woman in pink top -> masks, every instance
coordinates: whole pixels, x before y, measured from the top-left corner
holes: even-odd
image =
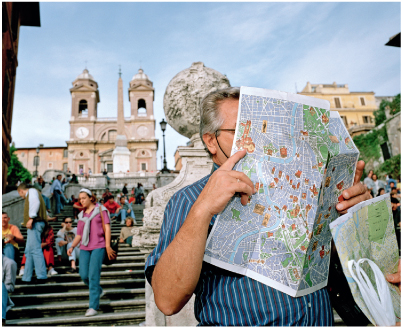
[[[85,316],[91,316],[96,315],[99,308],[100,299],[102,294],[102,289],[100,286],[100,277],[103,260],[106,254],[109,259],[115,258],[116,254],[110,246],[111,236],[110,220],[106,208],[96,204],[96,199],[92,194],[90,190],[84,188],[80,190],[79,198],[81,205],[86,208],[78,214],[77,234],[70,249],[66,252],[70,256],[74,248],[80,243],[80,258],[79,273],[82,280],[89,288],[89,309],[86,311]],[[105,233],[102,226],[101,209],[102,207],[102,214],[105,226]]]

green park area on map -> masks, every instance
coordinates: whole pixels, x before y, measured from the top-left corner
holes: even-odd
[[[381,244],[386,232],[387,227],[389,219],[389,214],[387,204],[384,202],[380,202],[382,203],[372,204],[368,206],[368,214],[369,236],[369,240],[376,242]]]

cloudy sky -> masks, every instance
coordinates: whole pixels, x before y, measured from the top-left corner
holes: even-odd
[[[71,114],[71,98],[69,90],[76,77],[87,67],[98,83],[101,101],[98,105],[98,117],[116,116],[118,67],[120,63],[125,90],[141,65],[145,72],[154,83],[155,93],[154,111],[156,122],[156,137],[162,139],[162,133],[158,124],[164,116],[163,97],[167,84],[176,74],[196,61],[202,61],[207,66],[227,75],[232,86],[250,86],[292,92],[301,91],[307,82],[348,84],[351,91],[373,91],[378,96],[396,95],[400,92],[401,84],[400,48],[385,46],[386,41],[401,30],[400,3],[345,3],[229,3],[61,3],[40,3],[41,28],[21,27],[12,130],[13,140],[17,147],[35,147],[42,142],[46,146],[65,146],[69,136],[69,121]],[[168,168],[174,168],[174,153],[177,146],[186,144],[187,139],[168,126],[166,133]],[[127,90],[124,94],[125,116],[131,116]],[[157,167],[161,168],[162,143],[159,144]]]

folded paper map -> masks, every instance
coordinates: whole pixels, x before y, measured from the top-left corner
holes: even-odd
[[[331,230],[343,270],[349,284],[354,300],[373,325],[376,325],[375,321],[368,309],[363,299],[357,284],[350,273],[348,267],[348,261],[353,260],[357,261],[362,258],[367,258],[373,261],[380,269],[385,274],[397,273],[399,254],[389,193],[376,198],[362,202],[355,206],[349,209],[348,213],[340,217],[329,225]],[[399,289],[395,285],[388,283],[397,322],[400,322],[401,312],[401,297]],[[374,275],[367,263],[363,268],[371,281],[374,288],[376,287]]]
[[[232,150],[232,154],[242,149],[247,149],[247,155],[235,165],[234,170],[245,173],[255,185],[257,193],[251,197],[247,206],[242,206],[239,197],[233,197],[221,214],[218,215],[206,244],[204,260],[219,267],[250,277],[292,296],[302,296],[326,286],[329,266],[331,235],[328,224],[339,216],[335,208],[343,190],[352,186],[357,161],[359,153],[337,112],[329,112],[330,105],[328,101],[305,96],[270,90],[242,87],[240,97],[237,126]]]

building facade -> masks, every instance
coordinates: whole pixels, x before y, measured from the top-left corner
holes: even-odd
[[[35,176],[35,171],[37,170],[39,175],[43,175],[46,170],[58,170],[67,171],[68,167],[68,151],[67,146],[63,147],[46,147],[42,145],[37,148],[18,148],[15,152],[19,160],[28,171]]]
[[[12,141],[11,130],[13,111],[13,107],[16,72],[18,64],[18,53],[20,26],[29,26],[40,27],[40,11],[38,2],[2,2],[2,193],[4,193],[6,188],[8,167],[10,163],[10,145]]]
[[[68,166],[73,173],[85,172],[100,173],[105,169],[109,172],[113,172],[113,161],[112,154],[115,147],[115,142],[117,134],[117,117],[105,118],[97,118],[97,105],[100,101],[100,95],[97,82],[86,68],[73,82],[73,86],[70,90],[72,101],[70,125],[70,137],[68,143]],[[130,151],[130,172],[157,172],[156,154],[158,147],[158,141],[155,137],[155,122],[153,110],[154,92],[153,84],[140,67],[138,74],[135,74],[129,84],[128,93],[131,106],[131,116],[124,119],[124,130],[128,143],[127,147]],[[112,111],[117,113],[117,109]]]
[[[375,127],[375,120],[374,113],[378,108],[377,100],[376,100],[374,92],[350,92],[349,88],[347,84],[336,84],[336,81],[332,84],[312,84],[309,81],[304,88],[299,94],[327,100],[330,102],[330,110],[338,111],[351,136],[355,136],[369,131]]]

